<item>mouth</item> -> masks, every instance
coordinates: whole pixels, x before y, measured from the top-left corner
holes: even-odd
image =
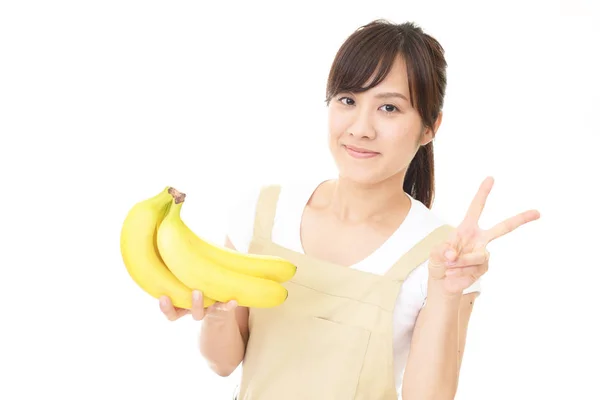
[[[348,154],[354,158],[363,159],[376,157],[376,156],[380,155],[380,153],[365,149],[347,145],[343,145],[344,148]]]

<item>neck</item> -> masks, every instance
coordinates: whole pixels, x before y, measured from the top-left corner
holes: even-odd
[[[362,184],[340,177],[333,184],[330,198],[329,209],[341,220],[353,223],[371,222],[380,221],[389,217],[390,214],[396,214],[410,208],[410,200],[403,189],[404,174],[397,174],[384,181],[374,184]]]

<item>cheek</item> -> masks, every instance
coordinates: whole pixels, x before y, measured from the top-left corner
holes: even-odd
[[[413,154],[417,139],[417,134],[409,129],[399,128],[397,126],[395,130],[381,131],[378,138],[380,146],[385,149],[384,153],[389,164],[394,166],[394,168],[403,166],[410,161],[411,155]]]
[[[345,131],[346,127],[346,123],[344,116],[337,110],[333,107],[329,109],[328,120],[328,127],[329,137],[331,141],[336,141],[340,139],[343,135]]]
[[[380,145],[392,152],[396,153],[404,147],[406,146],[410,139],[410,131],[404,127],[390,124],[389,126],[381,126],[378,132],[378,136],[377,138]]]

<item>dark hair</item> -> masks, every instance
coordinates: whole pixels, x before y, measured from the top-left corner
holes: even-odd
[[[416,108],[422,120],[423,126],[432,129],[442,109],[446,87],[446,69],[447,65],[444,55],[444,50],[438,41],[424,32],[420,27],[411,22],[396,24],[379,18],[359,28],[342,44],[335,57],[328,78],[326,92],[326,102],[328,106],[334,95],[343,92],[360,93],[378,85],[388,74],[397,56],[401,55],[406,62],[409,86],[410,104]],[[403,186],[404,190],[414,198],[431,208],[435,192],[433,140],[426,145],[420,147],[407,170]],[[363,86],[377,70],[377,74],[369,86]]]

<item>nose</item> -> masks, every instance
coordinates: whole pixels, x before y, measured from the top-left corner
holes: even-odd
[[[348,128],[348,134],[356,137],[370,139],[374,139],[376,136],[376,132],[373,125],[372,121],[371,116],[368,109],[362,110],[356,110],[354,117],[351,123]]]

